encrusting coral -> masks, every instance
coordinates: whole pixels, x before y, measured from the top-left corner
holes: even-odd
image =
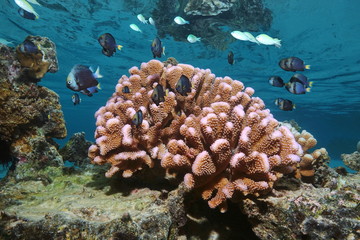
[[[250,87],[245,88],[242,82],[233,80],[229,77],[217,77],[208,69],[204,70],[185,64],[170,65],[165,66],[160,61],[152,60],[142,64],[140,69],[133,67],[129,70],[130,78],[124,75],[119,79],[115,92],[105,105],[95,113],[97,127],[95,133],[96,143],[89,148],[89,156],[93,163],[98,164],[111,163],[112,166],[106,174],[108,178],[118,172],[122,172],[123,177],[128,177],[145,166],[153,167],[157,159],[161,161],[161,166],[184,177],[185,186],[189,189],[198,189],[211,208],[219,206],[221,211],[227,211],[226,199],[235,199],[240,193],[257,195],[271,191],[274,182],[285,172],[291,171],[291,166],[298,162],[302,153],[302,149],[288,128],[279,125],[261,99],[253,96],[254,90]],[[160,99],[155,86],[159,85],[167,92],[158,105],[153,101]],[[189,79],[189,84],[183,79]]]

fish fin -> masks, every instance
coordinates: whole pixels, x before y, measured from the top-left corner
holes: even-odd
[[[103,78],[103,77],[100,73],[100,69],[98,66],[97,69],[95,73],[94,72],[94,77],[97,78]]]
[[[165,57],[165,47],[163,47],[162,52],[162,53]]]
[[[306,92],[310,92],[312,90],[310,88],[306,88]]]
[[[101,87],[100,82],[97,86],[98,89],[101,90]]]
[[[165,96],[168,96],[169,93],[169,89],[166,89],[165,92]]]
[[[293,109],[296,109],[296,104],[293,104]]]
[[[305,65],[305,69],[310,69],[310,65]]]
[[[310,87],[312,87],[314,82],[312,81],[310,81],[309,84]]]
[[[117,45],[117,49],[120,50],[124,47],[121,45]]]
[[[277,38],[274,38],[275,44],[274,45],[278,48],[282,47],[281,46],[281,40]]]

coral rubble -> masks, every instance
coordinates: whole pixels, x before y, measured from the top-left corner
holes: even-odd
[[[37,85],[38,77],[42,77],[45,72],[52,72],[57,71],[57,64],[55,46],[48,38],[30,36],[26,38],[37,42],[42,50],[42,56],[40,60],[35,57],[33,60],[38,63],[45,61],[47,62],[46,71],[42,68],[35,67],[36,63],[28,65],[23,63],[22,55],[18,55],[19,50],[0,44],[0,86],[0,143],[9,146],[9,151],[12,156],[17,159],[20,165],[25,168],[29,168],[29,172],[34,171],[33,167],[45,164],[62,165],[62,159],[58,152],[54,143],[51,138],[62,138],[66,137],[66,129],[63,114],[59,100],[59,96],[53,91],[41,86]],[[32,163],[32,167],[27,166],[23,163]]]
[[[342,161],[343,161],[345,165],[346,165],[350,168],[356,171],[360,171],[360,152],[356,151],[350,154],[341,154]]]
[[[197,189],[212,209],[219,206],[222,212],[227,210],[226,199],[235,199],[240,195],[257,195],[271,191],[274,182],[285,173],[291,171],[291,166],[299,161],[302,154],[301,148],[288,128],[279,125],[260,98],[251,96],[255,93],[252,88],[245,88],[242,82],[226,77],[216,77],[209,69],[203,70],[186,64],[170,65],[164,66],[160,61],[153,60],[142,64],[140,69],[133,67],[129,70],[130,78],[124,75],[119,79],[115,92],[105,105],[95,113],[97,127],[95,133],[96,143],[89,148],[89,156],[93,163],[100,164],[111,163],[112,166],[105,175],[109,177],[120,171],[123,177],[129,177],[146,166],[153,167],[159,158],[162,167],[182,176],[187,189]],[[168,92],[162,101],[157,105],[153,100],[155,88],[158,84]],[[183,92],[181,87],[183,77],[189,79],[192,88],[187,92]],[[142,117],[141,122],[134,121],[140,110]]]

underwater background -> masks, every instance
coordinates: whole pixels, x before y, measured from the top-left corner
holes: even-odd
[[[358,14],[360,7],[360,1],[354,0],[315,1],[311,0],[265,0],[263,5],[272,11],[272,20],[270,28],[266,31],[252,32],[254,36],[264,33],[282,40],[282,47],[266,46],[237,40],[233,41],[224,49],[218,49],[202,42],[188,43],[185,32],[183,41],[175,41],[171,35],[161,38],[167,54],[159,60],[164,61],[169,57],[174,57],[180,62],[204,69],[209,68],[217,76],[226,76],[242,81],[246,87],[255,88],[255,96],[261,97],[276,119],[280,121],[293,119],[304,129],[312,133],[318,142],[317,147],[325,147],[329,153],[332,166],[342,165],[340,154],[353,152],[360,137],[360,25]],[[47,87],[59,94],[68,132],[68,138],[56,141],[63,145],[74,133],[84,131],[88,140],[93,141],[95,126],[94,112],[105,103],[114,91],[118,79],[124,74],[128,75],[128,69],[150,60],[152,56],[150,48],[151,42],[157,35],[156,26],[143,24],[135,17],[140,13],[149,18],[153,10],[157,8],[157,1],[98,1],[94,0],[70,1],[38,1],[42,6],[33,5],[40,17],[35,21],[22,18],[17,12],[18,8],[14,1],[1,0],[0,19],[0,38],[13,42],[13,47],[19,44],[29,35],[46,36],[56,44],[59,64],[59,72],[46,74],[39,84]],[[314,84],[310,92],[303,95],[294,95],[281,88],[272,87],[268,82],[268,78],[274,74],[288,80],[294,73],[284,71],[277,65],[281,58],[296,56],[304,60],[312,68],[303,72]],[[104,78],[100,79],[101,90],[92,97],[81,95],[82,103],[74,106],[71,100],[73,92],[66,87],[66,78],[74,64],[80,64],[99,67]],[[97,38],[105,32],[111,33],[123,48],[112,57],[107,57],[102,54]],[[281,110],[274,104],[274,100],[279,97],[290,99],[296,104],[296,110],[286,112]],[[246,30],[222,26],[223,34],[229,39],[233,39],[230,32],[236,30]],[[229,51],[233,51],[235,56],[235,65],[228,65],[227,56]],[[133,31],[129,26],[133,22],[142,29],[142,33]],[[170,21],[169,25],[175,24]]]

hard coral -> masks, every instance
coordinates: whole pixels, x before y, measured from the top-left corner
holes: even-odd
[[[110,177],[117,172],[122,172],[124,177],[128,177],[145,166],[153,167],[155,159],[160,159],[162,167],[184,175],[184,183],[188,189],[198,189],[211,208],[220,207],[222,211],[226,211],[226,199],[234,199],[239,193],[257,195],[270,191],[274,182],[295,163],[299,162],[302,151],[289,129],[278,124],[260,98],[251,96],[255,93],[252,88],[245,88],[242,82],[233,80],[229,77],[217,77],[208,69],[199,69],[187,64],[169,65],[165,66],[157,60],[152,60],[141,65],[141,70],[134,66],[129,70],[130,77],[122,76],[116,86],[116,91],[104,106],[95,113],[97,127],[95,133],[96,143],[89,148],[89,156],[94,164],[112,163],[112,167],[105,175]],[[191,84],[191,91],[185,96],[178,93],[175,87],[182,75],[189,77]],[[152,102],[151,97],[157,83],[166,88],[167,94],[159,105]],[[140,109],[143,114],[143,121],[139,124],[133,124],[133,117]],[[122,91],[125,87],[131,91]]]

